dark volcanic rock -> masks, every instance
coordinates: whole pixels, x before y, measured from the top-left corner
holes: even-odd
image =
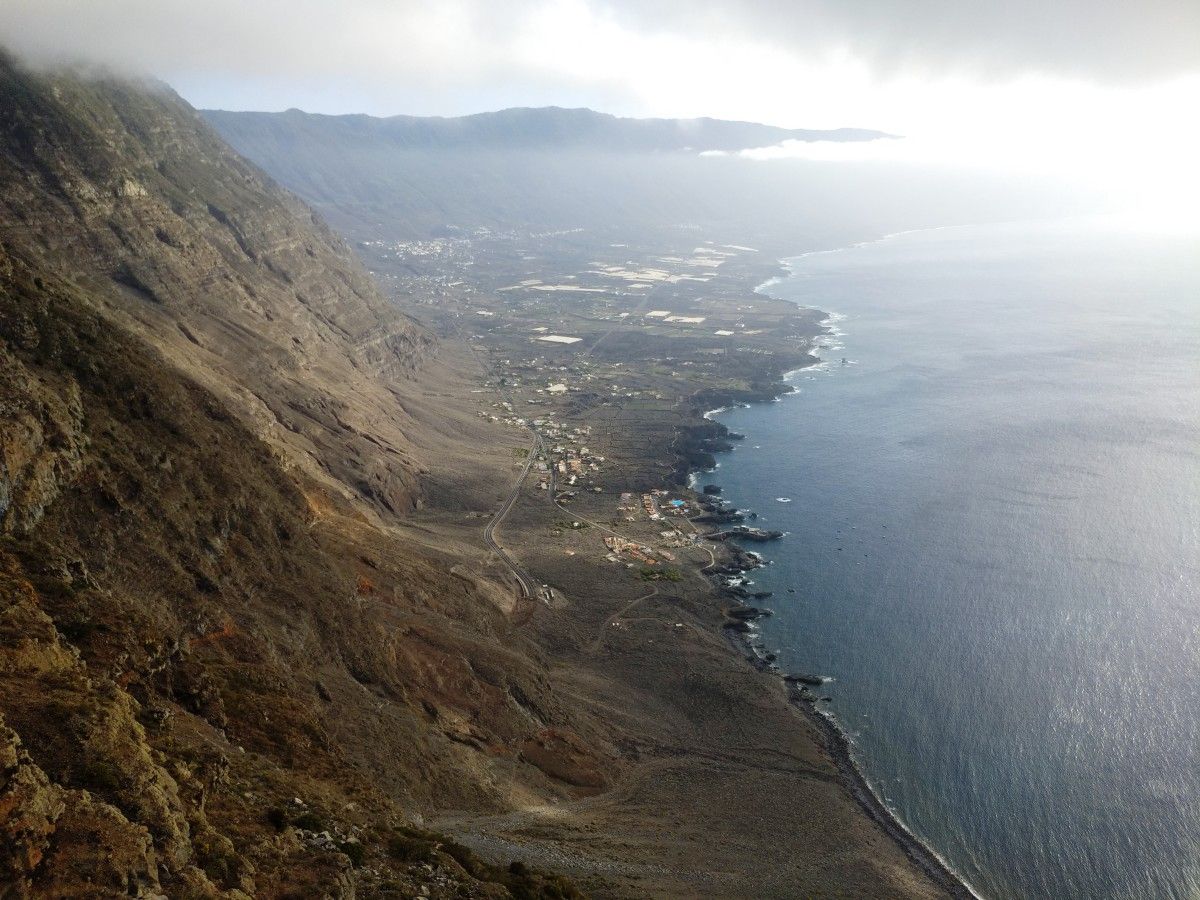
[[[718,532],[707,535],[710,540],[719,541],[725,541],[735,537],[758,542],[764,542],[778,539],[783,536],[783,532],[776,530],[767,530],[742,526],[738,526],[726,531]]]
[[[805,674],[789,674],[784,676],[785,681],[797,683],[812,686],[819,686],[825,683],[826,679],[820,676]]]
[[[692,521],[698,524],[721,524],[738,523],[744,521],[744,515],[734,510],[723,510],[719,511],[707,513],[692,517]]]
[[[750,606],[736,607],[727,611],[726,615],[734,619],[743,620],[752,620],[773,615],[773,611]]]

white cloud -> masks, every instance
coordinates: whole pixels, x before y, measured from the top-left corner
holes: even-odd
[[[813,108],[837,80],[888,82],[909,77],[996,80],[1033,72],[1111,82],[1115,79],[1160,80],[1200,69],[1200,4],[1193,0],[926,0],[508,0],[437,0],[30,0],[0,2],[0,41],[40,61],[89,58],[195,85],[214,84],[228,91],[240,83],[250,96],[263,85],[296,85],[298,94],[333,84],[338,98],[360,97],[359,108],[382,112],[388,97],[417,98],[423,90],[445,103],[476,96],[520,95],[619,98],[631,108],[669,101],[695,108],[707,101],[726,109],[736,97],[752,106],[750,91],[774,79],[809,78],[792,86],[796,110]]]
[[[876,98],[878,122],[887,127],[893,117],[906,124],[905,139],[864,143],[794,142],[741,152],[742,157],[766,162],[787,159],[895,163],[972,168],[1072,183],[1104,197],[1109,208],[1175,210],[1195,220],[1200,203],[1200,120],[1187,112],[1200,107],[1200,75],[1182,77],[1167,83],[1120,88],[1102,87],[1076,81],[1031,76],[1007,84],[986,86],[953,80],[934,83],[898,81],[882,89]]]
[[[391,0],[3,0],[0,4],[0,41],[42,61],[89,59],[158,75],[199,105],[245,108],[299,107],[322,112],[458,114],[509,105],[588,105],[623,114],[739,118],[795,127],[866,126],[908,136],[904,141],[863,145],[805,145],[762,151],[762,155],[863,155],[1081,177],[1127,190],[1194,183],[1188,155],[1200,152],[1194,109],[1200,108],[1200,3],[1195,0],[1011,0],[1004,4],[974,0],[863,0],[857,3],[809,0],[541,0],[402,2]],[[1196,75],[1165,77],[1192,68]]]

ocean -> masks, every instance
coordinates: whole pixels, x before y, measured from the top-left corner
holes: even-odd
[[[782,541],[756,546],[772,563],[752,574],[756,590],[773,590],[759,636],[787,671],[827,675],[828,707],[851,737],[857,760],[884,802],[983,896],[998,898],[1197,898],[1200,890],[1200,238],[1105,219],[933,229],[790,259],[790,275],[760,290],[832,313],[820,367],[789,376],[797,391],[777,402],[722,412],[716,418],[747,437],[698,482],[720,484],[727,500],[760,513],[756,525],[786,531]]]

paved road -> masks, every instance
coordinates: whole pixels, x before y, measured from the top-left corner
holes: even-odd
[[[484,528],[483,535],[486,546],[498,555],[518,580],[521,589],[522,599],[533,599],[541,595],[539,585],[527,571],[521,567],[495,539],[495,529],[499,526],[510,511],[520,494],[525,480],[537,458],[541,445],[540,435],[531,427],[533,439],[525,464],[509,496]]]

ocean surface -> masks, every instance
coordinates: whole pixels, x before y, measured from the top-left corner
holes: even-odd
[[[747,438],[699,482],[720,484],[733,504],[759,511],[758,525],[788,532],[777,544],[756,545],[773,563],[752,576],[776,614],[761,623],[761,640],[786,670],[826,675],[830,709],[851,736],[860,765],[888,806],[982,895],[997,898],[1197,898],[1200,886],[1200,238],[1097,220],[928,230],[790,260],[791,275],[761,290],[833,313],[823,368],[794,374],[796,393],[775,403],[727,411],[716,417]]]

